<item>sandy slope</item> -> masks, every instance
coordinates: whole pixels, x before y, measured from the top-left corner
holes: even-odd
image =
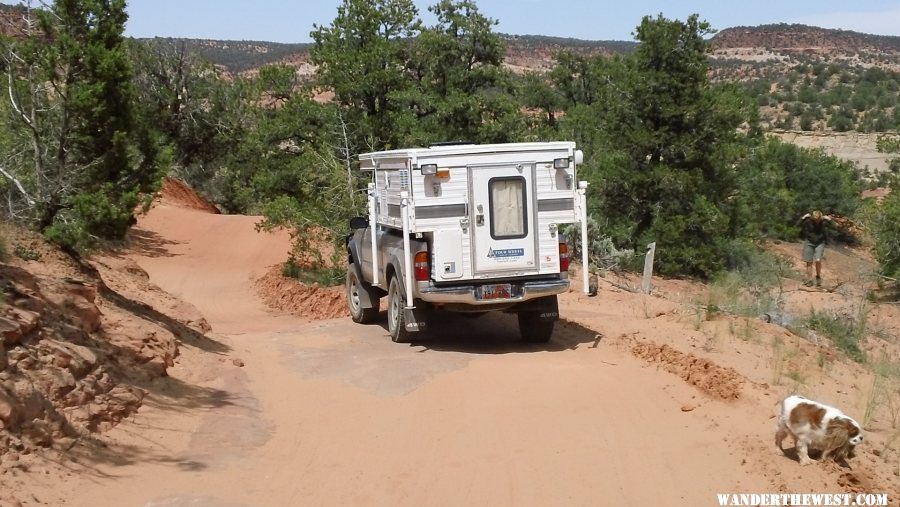
[[[715,505],[715,492],[834,492],[854,490],[894,491],[889,468],[867,452],[848,471],[833,464],[801,468],[772,445],[774,403],[791,388],[773,385],[766,345],[706,330],[685,314],[683,300],[696,287],[670,282],[654,297],[631,294],[603,280],[599,298],[586,298],[573,291],[562,299],[563,322],[549,345],[529,348],[518,343],[514,319],[503,314],[474,320],[445,316],[428,341],[410,345],[393,344],[380,325],[361,326],[345,318],[313,322],[268,311],[253,294],[253,281],[286,257],[288,235],[255,233],[255,218],[216,215],[164,204],[156,206],[138,225],[132,257],[149,273],[152,282],[198,307],[212,327],[211,337],[223,345],[217,353],[186,346],[170,377],[133,420],[108,435],[108,453],[72,464],[65,482],[52,475],[32,482],[36,499],[52,504],[104,506],[467,505]],[[809,379],[810,389],[826,395],[851,382],[855,371],[836,364],[829,375]],[[786,333],[782,328],[752,323],[754,334]],[[846,409],[856,416],[859,405]],[[711,347],[709,336],[720,336]]]
[[[267,267],[284,261],[290,248],[289,235],[285,232],[262,235],[254,229],[259,217],[213,214],[197,210],[164,204],[155,206],[141,221],[136,234],[139,238],[134,258],[148,271],[156,284],[173,294],[195,304],[211,324],[214,332],[231,334],[271,329],[272,321],[264,306],[252,292],[253,281],[264,275]]]

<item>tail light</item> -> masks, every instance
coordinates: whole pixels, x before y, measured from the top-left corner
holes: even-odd
[[[559,242],[559,255],[560,273],[567,272],[569,268],[569,251],[567,243],[563,242]]]
[[[428,281],[430,276],[428,253],[427,251],[420,251],[415,254],[414,261],[414,273],[416,281]]]

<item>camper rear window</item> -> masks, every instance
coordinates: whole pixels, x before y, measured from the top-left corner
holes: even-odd
[[[527,236],[527,208],[525,178],[521,177],[506,177],[504,178],[493,178],[489,180],[490,217],[491,235],[493,239],[515,239]]]

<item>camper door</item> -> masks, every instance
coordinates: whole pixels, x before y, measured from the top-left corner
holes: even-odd
[[[534,189],[534,163],[514,163],[499,165],[481,165],[469,167],[470,196],[470,221],[473,232],[473,243],[472,248],[474,271],[476,275],[509,271],[518,273],[536,271],[536,236],[535,232],[536,208]]]

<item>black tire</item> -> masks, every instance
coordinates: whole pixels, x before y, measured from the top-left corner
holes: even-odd
[[[540,314],[535,312],[521,312],[517,314],[521,339],[527,343],[547,343],[551,339],[554,327],[555,320],[551,319],[544,319],[540,318]]]
[[[399,343],[409,343],[412,339],[412,333],[406,330],[406,326],[404,310],[406,306],[405,298],[400,283],[399,277],[393,276],[390,282],[388,292],[388,330],[393,341]]]
[[[352,320],[357,323],[366,324],[373,322],[378,319],[379,307],[379,298],[375,289],[368,284],[359,280],[356,271],[355,264],[348,264],[345,287],[346,297]],[[370,308],[361,307],[360,292],[366,291],[369,298],[373,303],[374,307]]]

